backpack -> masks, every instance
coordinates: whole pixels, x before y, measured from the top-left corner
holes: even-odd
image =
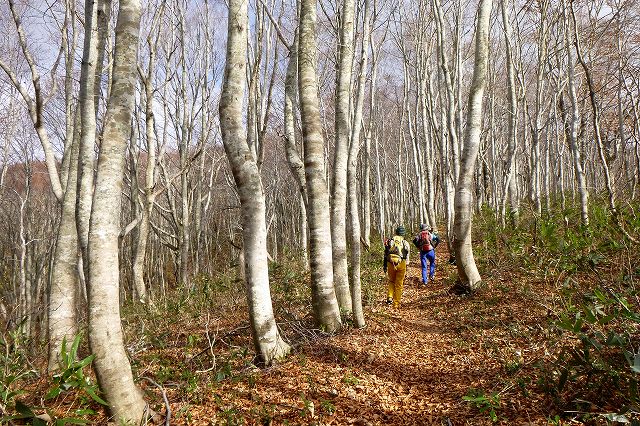
[[[432,234],[431,243],[434,249],[439,245],[440,241],[440,240],[437,234],[435,233]]]
[[[435,248],[432,244],[432,236],[429,232],[429,231],[424,230],[426,231],[421,231],[419,239],[420,239],[420,245],[421,243],[420,249],[421,251],[426,252],[431,250]]]
[[[393,239],[389,241],[389,259],[394,265],[398,265],[404,258],[403,249],[404,251],[404,237],[396,235]]]

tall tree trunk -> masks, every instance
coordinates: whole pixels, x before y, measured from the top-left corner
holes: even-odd
[[[89,223],[93,190],[96,131],[96,115],[100,94],[99,89],[98,72],[102,69],[97,62],[104,56],[99,54],[99,44],[105,45],[103,40],[100,44],[98,26],[98,10],[102,7],[110,9],[110,1],[85,0],[85,27],[83,56],[81,64],[79,99],[79,111],[81,119],[80,140],[80,145],[77,186],[76,224],[78,231],[78,239],[82,255],[83,274],[87,276],[88,264],[87,249],[88,243]]]
[[[309,265],[309,257],[307,247],[307,216],[306,212],[307,198],[307,191],[304,164],[298,152],[296,142],[296,121],[298,65],[298,34],[296,29],[293,43],[289,48],[289,59],[285,79],[285,94],[284,115],[285,137],[285,151],[289,167],[300,191],[301,209],[302,209],[300,226],[301,232],[301,246],[302,256],[307,269]]]
[[[575,177],[577,183],[580,200],[581,214],[582,225],[589,226],[588,203],[589,195],[581,157],[581,153],[578,144],[578,127],[580,119],[578,108],[578,100],[575,85],[575,77],[574,60],[571,45],[573,37],[571,26],[569,22],[567,0],[563,0],[563,13],[565,53],[567,54],[567,88],[571,102],[571,107],[570,114],[567,120],[566,131],[570,150],[573,158]]]
[[[372,75],[369,97],[369,115],[364,143],[365,154],[363,162],[363,175],[362,173],[363,187],[362,201],[363,207],[363,232],[362,239],[367,249],[371,246],[371,154],[371,142],[373,135],[373,129],[375,121],[376,111],[375,105],[376,103],[376,93],[375,76],[377,72],[378,55],[374,43],[374,38],[370,35],[369,40],[372,58],[372,71],[374,75]],[[381,187],[377,189],[381,192]],[[380,209],[384,208],[381,204]]]
[[[78,234],[76,226],[76,213],[77,173],[79,150],[79,132],[69,135],[70,153],[69,170],[67,174],[67,183],[61,208],[60,222],[52,264],[51,281],[49,291],[48,318],[49,350],[48,370],[53,371],[58,370],[62,341],[72,342],[78,332],[78,328],[76,311],[78,280]],[[74,129],[79,129],[79,114],[76,114]]]
[[[350,240],[351,246],[351,296],[354,322],[356,327],[361,328],[365,326],[365,321],[362,307],[360,273],[361,240],[360,217],[360,205],[358,201],[358,191],[357,169],[360,146],[360,135],[363,122],[362,118],[364,101],[367,70],[369,37],[371,29],[370,18],[370,0],[365,0],[363,24],[364,24],[358,81],[358,90],[356,99],[355,112],[350,143],[347,176],[351,236]],[[375,70],[372,82],[372,91],[375,87]]]
[[[117,422],[138,423],[142,419],[146,404],[139,389],[135,386],[129,360],[124,347],[120,313],[119,295],[120,279],[119,274],[118,239],[120,232],[121,205],[126,146],[130,137],[132,112],[136,90],[137,75],[136,71],[141,9],[139,0],[121,0],[116,28],[113,80],[105,118],[104,135],[99,155],[89,234],[89,339],[94,358],[94,365],[99,384],[109,405],[109,410]]]
[[[340,43],[337,73],[335,112],[335,145],[332,187],[331,222],[331,233],[333,257],[334,284],[339,306],[344,313],[351,313],[352,307],[349,285],[347,262],[346,225],[347,181],[347,165],[349,153],[350,117],[350,94],[353,62],[354,58],[353,45],[354,21],[354,0],[342,0]]]
[[[508,111],[508,130],[507,167],[505,171],[505,177],[503,195],[503,199],[501,205],[501,218],[503,228],[506,224],[506,207],[507,199],[510,199],[511,210],[510,215],[513,226],[517,225],[518,219],[518,206],[515,171],[516,161],[517,139],[517,118],[518,114],[515,81],[515,71],[513,63],[513,52],[511,48],[512,36],[510,18],[508,15],[505,4],[507,0],[501,0],[501,10],[504,27],[504,35],[506,47],[507,85],[509,110]]]
[[[324,143],[319,105],[316,69],[317,65],[316,26],[317,15],[316,0],[301,0],[298,59],[299,75],[299,89],[304,147],[305,172],[308,191],[308,220],[310,231],[310,244],[312,301],[315,319],[318,325],[331,333],[341,328],[340,314],[333,283],[333,270],[328,190],[325,175]]]
[[[492,0],[481,0],[478,7],[478,13],[476,35],[474,71],[469,95],[467,120],[461,162],[460,173],[456,189],[455,203],[454,244],[456,256],[456,263],[460,281],[466,289],[473,292],[479,287],[481,280],[473,254],[471,237],[473,184],[473,175],[480,142],[483,95],[485,87],[488,58],[488,30],[492,4]]]
[[[246,47],[248,18],[247,9],[248,0],[230,0],[229,5],[227,42],[225,72],[219,107],[220,121],[223,142],[236,184],[241,205],[241,220],[243,232],[243,244],[245,271],[245,281],[254,346],[258,354],[267,365],[278,359],[283,358],[290,350],[289,345],[284,342],[278,331],[273,312],[269,283],[267,252],[267,234],[265,196],[256,160],[249,147],[243,123],[242,112],[245,88]]]

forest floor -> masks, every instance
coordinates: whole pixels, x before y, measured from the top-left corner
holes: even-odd
[[[212,343],[211,354],[219,347],[237,348],[236,357],[218,358],[215,368],[217,372],[207,388],[198,377],[203,371],[194,371],[185,381],[193,384],[193,389],[164,382],[172,412],[172,424],[245,424],[404,425],[549,424],[554,421],[550,406],[543,396],[528,388],[532,383],[531,366],[544,355],[547,339],[541,322],[549,312],[543,303],[545,290],[542,280],[531,280],[528,284],[498,276],[491,277],[492,285],[472,297],[462,297],[449,293],[456,267],[447,264],[448,252],[439,249],[437,256],[438,267],[436,280],[425,288],[421,286],[419,261],[411,262],[405,282],[401,308],[396,310],[385,304],[386,282],[380,269],[371,303],[366,308],[367,327],[360,329],[348,328],[340,334],[328,337],[312,337],[299,344],[291,356],[277,366],[259,370],[246,361],[246,330],[238,334],[238,324],[218,325],[217,340]],[[146,366],[160,382],[161,371],[151,363]],[[198,334],[198,330],[175,330],[186,337]],[[462,400],[465,396],[477,398],[477,403]],[[213,334],[207,319],[207,336]]]
[[[378,252],[363,255],[363,292],[366,327],[358,330],[348,323],[339,334],[330,336],[312,328],[306,272],[287,266],[272,266],[272,293],[281,332],[294,347],[292,354],[279,364],[262,370],[254,365],[245,298],[239,281],[197,283],[197,291],[168,299],[153,306],[131,306],[123,311],[123,328],[136,379],[154,410],[166,415],[166,400],[169,404],[171,425],[482,425],[566,425],[583,423],[560,411],[538,385],[544,375],[539,363],[554,351],[554,335],[549,322],[558,305],[559,277],[535,275],[515,266],[503,267],[498,257],[483,266],[484,287],[472,296],[459,296],[449,292],[458,274],[449,262],[445,244],[438,249],[436,281],[422,288],[419,260],[411,261],[399,310],[385,304],[387,286]],[[22,401],[32,407],[46,407],[56,418],[81,417],[93,424],[107,424],[106,410],[82,392],[82,386],[68,390],[50,401],[45,396],[52,380],[43,375],[28,391],[30,397]],[[616,408],[591,406],[587,411],[605,413],[616,412]],[[609,424],[596,415],[588,424]]]

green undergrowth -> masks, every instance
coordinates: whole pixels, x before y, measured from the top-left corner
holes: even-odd
[[[151,383],[150,379],[160,387],[147,386],[147,398],[156,410],[163,410],[160,388],[173,390],[170,400],[183,408],[174,415],[177,420],[189,419],[191,406],[213,404],[219,407],[219,416],[228,419],[230,424],[243,421],[239,410],[229,405],[229,396],[222,397],[228,389],[225,384],[241,382],[250,389],[255,385],[260,364],[255,361],[248,316],[244,284],[235,278],[236,270],[230,270],[217,276],[199,276],[189,288],[177,289],[152,304],[129,303],[123,309],[123,325],[134,374],[140,383]],[[269,268],[272,303],[278,327],[284,338],[294,346],[304,345],[327,334],[315,328],[312,317],[310,274],[301,258],[281,257],[278,262],[270,262]],[[362,250],[362,285],[363,303],[366,307],[379,297],[380,276],[382,253],[381,248],[374,247],[372,252]],[[348,332],[352,323],[348,316],[343,316],[344,332]]]
[[[81,358],[81,335],[77,334],[71,343],[63,339],[57,370],[50,378],[48,389],[42,398],[33,399],[30,390],[30,382],[40,374],[34,369],[27,369],[24,365],[31,365],[26,357],[28,356],[20,346],[16,345],[17,339],[12,335],[12,342],[5,337],[0,341],[5,348],[2,361],[4,365],[0,379],[0,394],[3,416],[0,416],[0,424],[25,424],[40,425],[53,424],[57,426],[72,424],[90,424],[95,416],[107,404],[103,399],[91,371],[92,354]],[[68,399],[73,399],[72,407],[68,405]],[[9,414],[10,409],[13,413]]]
[[[523,376],[517,374],[512,383],[525,391],[533,386],[546,395],[558,414],[550,419],[551,423],[562,424],[567,420],[601,424],[617,422],[639,424],[640,400],[638,385],[640,364],[640,249],[622,235],[605,204],[590,205],[590,225],[580,225],[580,211],[575,207],[537,217],[525,208],[517,226],[502,227],[491,210],[485,209],[474,221],[474,252],[485,284],[504,291],[506,297],[511,288],[503,283],[516,283],[517,292],[548,311],[546,317],[540,319],[546,338],[544,355],[535,361],[532,377],[526,376],[527,383],[522,383]],[[625,229],[633,236],[640,237],[640,217],[636,214],[639,206],[628,205],[620,211]],[[516,372],[521,368],[516,363],[504,361],[507,372]]]

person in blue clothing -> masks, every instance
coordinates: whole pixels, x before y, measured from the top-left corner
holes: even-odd
[[[433,281],[435,277],[436,260],[435,255],[435,247],[437,244],[437,236],[434,237],[432,231],[427,224],[420,224],[420,231],[413,240],[414,245],[420,250],[420,257],[422,273],[422,285],[426,286],[429,280]],[[427,269],[427,260],[429,264],[429,269]]]

